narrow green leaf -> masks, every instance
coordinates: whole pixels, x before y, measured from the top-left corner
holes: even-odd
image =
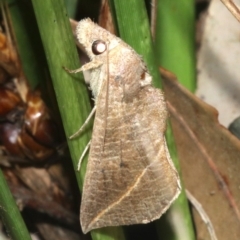
[[[0,190],[1,188],[0,195],[0,216],[7,230],[7,232],[12,240],[31,240],[31,238],[25,225],[15,201],[8,187],[7,183],[1,170],[0,168]]]
[[[80,74],[72,75],[66,72],[63,68],[64,67],[71,69],[77,69],[80,65],[72,33],[70,27],[68,16],[63,1],[52,0],[48,1],[34,0],[32,1],[39,29],[45,52],[58,103],[59,108],[62,118],[67,139],[71,135],[77,130],[85,120],[90,110],[90,106],[87,88],[81,75]],[[84,149],[90,138],[90,132],[88,131],[79,137],[73,140],[68,140],[68,144],[70,149],[71,155],[74,162],[74,168],[76,168],[79,157]],[[86,162],[84,160],[81,173],[76,174],[79,185],[82,187]]]
[[[134,48],[137,53],[141,55],[146,63],[149,70],[153,78],[154,85],[157,87],[161,87],[160,76],[156,62],[153,45],[147,13],[145,5],[143,0],[120,0],[122,1],[114,0],[110,0],[113,11],[115,13],[120,36],[124,41]]]
[[[195,53],[195,37],[194,28],[195,24],[194,11],[194,1],[184,0],[177,1],[171,0],[161,0],[156,2],[156,10],[157,14],[156,21],[155,47],[156,51],[158,64],[171,71],[176,74],[184,86],[193,91],[195,88],[195,76],[196,72]],[[158,230],[169,239],[176,240],[186,239],[187,240],[191,240],[195,239],[195,235],[191,215],[183,184],[182,182],[182,192],[171,208],[173,211],[167,213],[164,217],[166,221],[172,221],[177,217],[181,218],[181,228],[176,225],[170,228],[166,226],[162,228],[159,224]],[[168,146],[171,150],[171,155],[174,162],[177,167],[179,173],[181,174],[180,168],[177,159],[177,155],[173,135],[168,132],[167,137]]]
[[[167,69],[173,72],[178,78],[181,83],[191,91],[195,91],[196,79],[195,46],[195,17],[194,13],[195,9],[195,0],[158,0],[157,3],[156,36],[155,42],[155,46],[158,62],[158,64]]]

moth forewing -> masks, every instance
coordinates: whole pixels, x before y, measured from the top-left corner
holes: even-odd
[[[170,157],[164,135],[166,126],[167,112],[163,94],[160,90],[151,86],[151,78],[140,56],[129,46],[120,39],[98,26],[88,18],[79,22],[77,28],[77,37],[91,61],[81,68],[90,72],[89,83],[95,97],[96,111],[87,169],[84,182],[80,215],[80,220],[84,234],[93,229],[102,227],[146,223],[159,218],[169,207],[179,194],[181,189],[179,177]]]

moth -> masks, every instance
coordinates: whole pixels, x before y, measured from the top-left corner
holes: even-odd
[[[76,35],[81,46],[90,59],[90,62],[85,64],[79,69],[70,72],[76,72],[83,71],[88,73],[90,77],[86,82],[90,85],[95,101],[95,107],[90,116],[96,110],[87,169],[84,182],[80,215],[80,220],[83,232],[86,233],[93,229],[109,226],[114,226],[147,223],[159,218],[169,207],[178,196],[181,190],[179,177],[171,159],[166,143],[164,135],[168,115],[163,93],[152,86],[152,79],[141,57],[129,46],[119,38],[113,35],[87,18],[79,22],[76,29]]]

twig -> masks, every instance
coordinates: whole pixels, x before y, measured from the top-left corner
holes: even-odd
[[[222,2],[228,9],[239,22],[240,22],[240,9],[236,6],[234,2],[231,1],[233,0],[221,0]]]
[[[186,189],[186,194],[188,199],[195,208],[201,217],[203,221],[206,225],[211,238],[211,240],[218,240],[213,227],[212,223],[207,214],[204,210],[202,206],[197,200],[198,199],[194,198],[192,194]]]

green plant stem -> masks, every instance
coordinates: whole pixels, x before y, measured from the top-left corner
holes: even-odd
[[[31,238],[23,220],[20,212],[12,195],[10,191],[1,169],[0,170],[0,190],[1,188],[0,195],[0,213],[1,219],[3,222],[11,239],[14,240],[31,240]]]

